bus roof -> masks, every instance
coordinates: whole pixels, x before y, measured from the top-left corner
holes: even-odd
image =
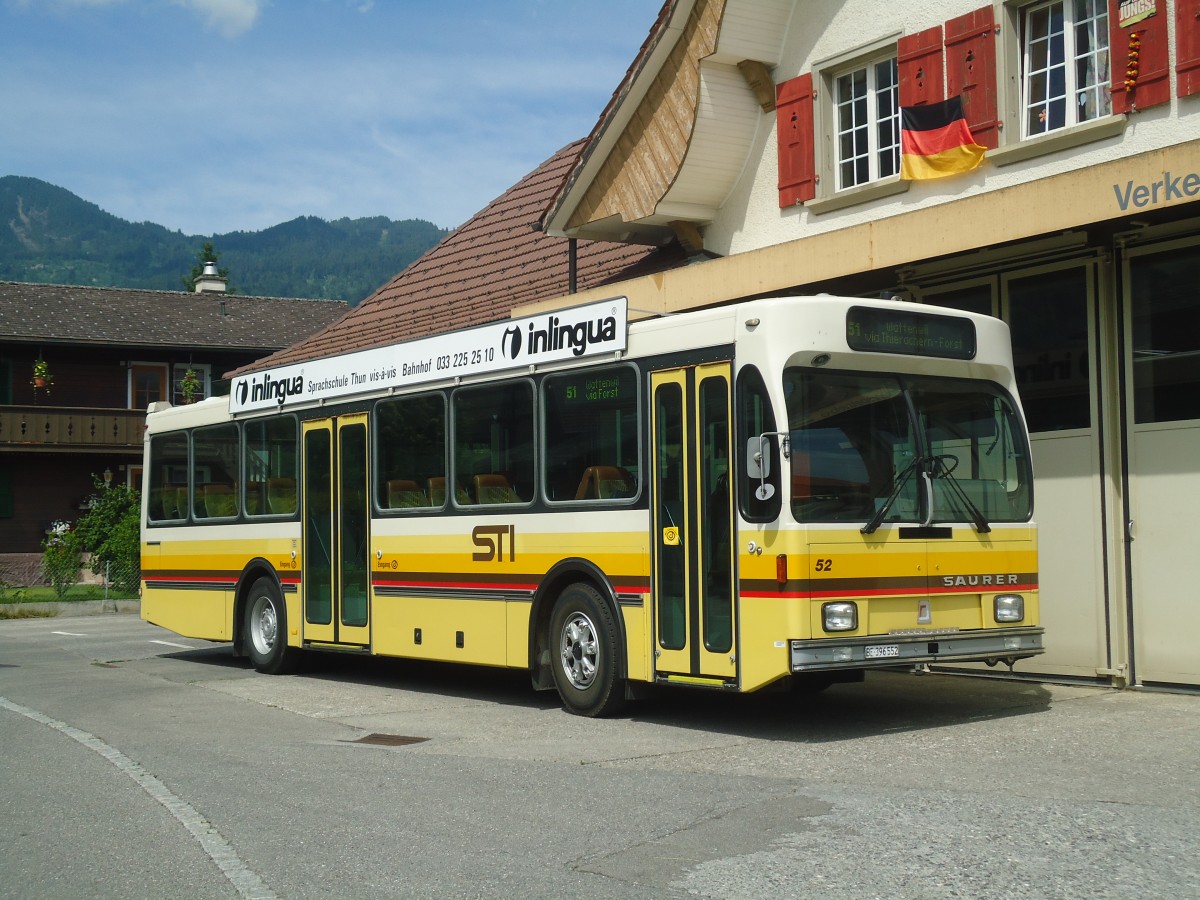
[[[333,400],[348,400],[467,382],[508,371],[539,371],[587,362],[676,354],[704,348],[731,347],[774,368],[825,355],[835,367],[912,369],[920,360],[944,363],[955,359],[972,365],[975,374],[1011,384],[1011,354],[1007,324],[989,316],[896,301],[815,295],[759,299],[630,322],[626,297],[616,297],[596,303],[272,369],[234,378],[229,396],[152,414],[149,419],[159,427],[175,428],[225,419],[230,415],[261,414]],[[953,342],[970,338],[970,346],[957,350]],[[851,347],[851,328],[863,331]],[[857,309],[853,323],[847,316]]]

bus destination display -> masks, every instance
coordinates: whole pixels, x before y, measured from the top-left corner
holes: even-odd
[[[974,323],[969,319],[904,310],[852,307],[847,313],[847,344],[854,350],[968,360],[974,358],[976,353],[976,337]]]

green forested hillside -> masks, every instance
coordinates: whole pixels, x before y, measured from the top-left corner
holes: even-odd
[[[131,223],[110,214],[66,190],[33,178],[3,175],[0,179],[0,280],[183,291],[183,278],[189,273],[205,241],[212,242],[222,268],[229,268],[230,290],[243,295],[339,299],[355,305],[445,237],[447,231],[422,220],[393,221],[383,217],[329,221],[305,216],[261,231],[189,236],[152,223]]]

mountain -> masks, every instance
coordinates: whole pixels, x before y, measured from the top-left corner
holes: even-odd
[[[229,268],[230,290],[241,295],[338,299],[356,305],[442,239],[449,232],[423,220],[394,221],[384,217],[326,220],[307,215],[257,232],[189,236],[149,222],[132,223],[110,214],[66,190],[35,178],[0,176],[0,280],[180,291],[205,242],[212,242],[222,268]]]

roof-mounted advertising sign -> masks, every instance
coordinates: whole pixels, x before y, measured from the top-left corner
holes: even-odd
[[[392,389],[405,389],[428,383],[626,350],[628,298],[618,297],[597,303],[366,350],[287,366],[235,378],[231,386],[230,408],[233,413],[259,411],[324,400],[340,399]]]

